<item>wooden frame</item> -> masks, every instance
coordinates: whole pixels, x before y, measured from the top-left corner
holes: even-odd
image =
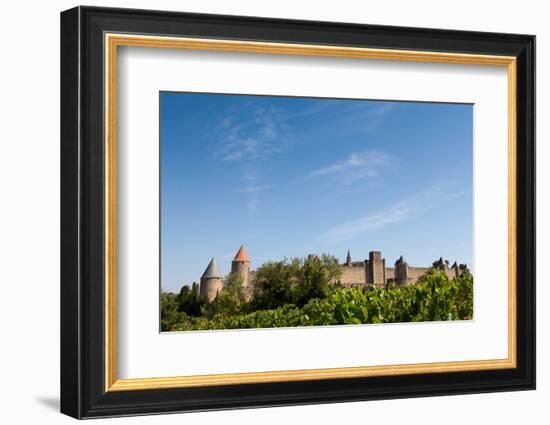
[[[535,273],[534,206],[534,36],[478,33],[190,14],[79,7],[62,13],[62,183],[62,344],[61,411],[75,417],[85,417],[340,401],[534,388],[535,349],[534,282]],[[121,380],[116,376],[116,181],[116,47],[137,45],[159,48],[176,48],[413,61],[493,65],[508,67],[509,97],[509,288],[508,359],[497,360],[312,370]]]

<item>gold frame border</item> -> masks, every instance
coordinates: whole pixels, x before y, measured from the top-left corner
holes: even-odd
[[[517,367],[516,276],[517,231],[516,204],[517,200],[516,175],[516,91],[517,79],[516,57],[455,53],[364,48],[316,45],[170,37],[105,33],[105,188],[105,383],[105,391],[126,391],[243,384],[365,377],[405,375],[421,373],[438,373],[508,369]],[[116,183],[117,50],[119,46],[239,52],[366,59],[460,64],[506,66],[508,74],[508,296],[508,358],[504,359],[354,367],[244,373],[239,373],[134,379],[117,379],[116,366],[116,260],[116,214],[117,208]]]

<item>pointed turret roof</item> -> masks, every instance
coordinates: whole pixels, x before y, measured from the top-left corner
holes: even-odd
[[[347,255],[346,259],[347,263],[351,263],[352,259],[351,257],[350,250],[347,251]]]
[[[238,251],[233,260],[233,261],[244,262],[250,262],[246,251],[243,245],[241,245]]]
[[[210,262],[208,266],[202,276],[202,278],[223,278],[219,270],[215,260],[215,257],[213,257]]]

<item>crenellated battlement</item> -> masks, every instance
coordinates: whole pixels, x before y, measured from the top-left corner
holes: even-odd
[[[428,267],[419,267],[411,266],[404,260],[403,256],[396,260],[393,267],[386,267],[385,260],[379,251],[373,251],[369,252],[369,258],[363,261],[353,262],[349,250],[346,261],[342,266],[342,275],[339,280],[340,284],[345,287],[357,287],[370,285],[379,287],[383,287],[390,283],[398,285],[410,285],[414,284],[425,274],[432,269],[436,269],[444,271],[450,279],[457,277],[463,272],[468,270],[466,264],[459,264],[455,263],[449,267],[449,261],[445,260],[441,257]]]
[[[370,251],[367,259],[360,261],[353,261],[350,252],[348,251],[345,263],[341,264],[342,273],[339,279],[333,283],[337,283],[345,287],[363,287],[367,286],[384,287],[389,284],[393,284],[405,286],[415,284],[424,275],[431,270],[435,269],[444,271],[450,279],[457,277],[468,269],[466,264],[459,264],[455,261],[451,267],[448,262],[441,257],[433,262],[431,266],[425,267],[410,266],[401,255],[396,261],[393,267],[387,267],[385,259],[380,251]],[[251,263],[244,247],[242,245],[233,259],[230,274],[240,276],[246,297],[250,299],[253,290],[255,271],[250,269]],[[212,301],[224,287],[224,279],[213,258],[207,268],[201,279],[200,293],[202,298]],[[311,260],[319,257],[314,254],[310,254],[307,259]]]

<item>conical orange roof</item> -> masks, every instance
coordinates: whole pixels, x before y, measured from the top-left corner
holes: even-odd
[[[246,262],[250,262],[246,251],[243,245],[241,245],[238,251],[233,260],[233,261]]]

